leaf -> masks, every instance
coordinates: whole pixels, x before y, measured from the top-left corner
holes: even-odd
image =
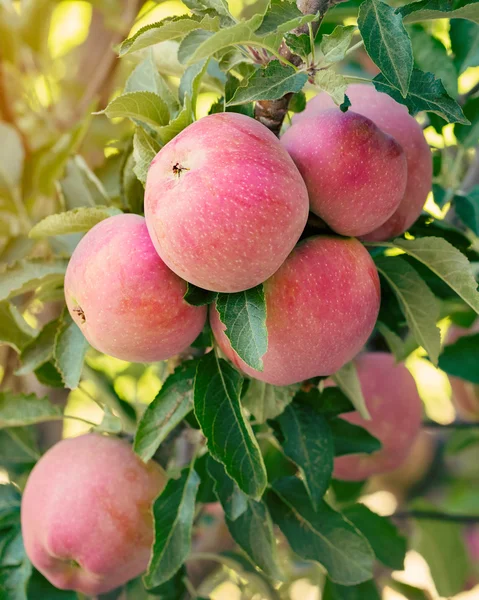
[[[0,484],[0,529],[3,529],[19,523],[20,521],[21,495],[13,485],[9,484]]]
[[[330,64],[343,60],[345,57],[353,36],[356,30],[356,26],[349,26],[337,25],[332,33],[323,35],[319,48],[322,54],[321,63]]]
[[[292,548],[301,558],[318,562],[324,566],[331,580],[342,585],[354,585],[371,579],[373,572],[374,555],[366,539],[339,513],[334,510],[323,500],[314,512],[306,490],[300,480],[294,477],[286,477],[272,483],[272,491],[267,494],[267,503],[274,521],[284,534]]]
[[[349,454],[357,454],[364,453],[371,454],[380,450],[382,446],[378,440],[362,427],[352,424],[340,418],[337,418],[330,421],[330,426],[333,437],[335,452],[335,456],[341,456]]]
[[[38,571],[34,569],[31,577],[28,583],[28,600],[78,600],[78,596],[76,592],[73,591],[61,590],[55,587],[42,575]]]
[[[133,157],[135,164],[133,170],[137,178],[144,184],[146,183],[147,174],[151,163],[160,149],[159,143],[150,136],[145,130],[140,127],[137,127],[133,139]]]
[[[394,246],[402,250],[426,266],[440,278],[479,314],[479,294],[470,263],[462,253],[444,239],[435,237],[428,237],[411,240],[396,239],[392,242]]]
[[[62,414],[59,406],[52,405],[47,397],[39,398],[34,394],[16,394],[12,392],[0,392],[0,428],[24,426],[58,419]]]
[[[322,600],[382,600],[374,580],[370,580],[355,586],[343,586],[334,583],[328,579],[323,592]]]
[[[150,589],[167,582],[181,567],[190,552],[196,495],[199,487],[200,480],[194,469],[194,460],[190,466],[183,470],[179,479],[170,479],[162,493],[155,501],[153,507],[155,538],[153,545],[152,554],[144,580],[146,587]]]
[[[410,3],[398,9],[397,12],[402,15],[406,23],[435,19],[454,18],[469,19],[479,23],[479,7],[476,0],[463,0],[458,3],[447,0],[418,0],[420,1]]]
[[[479,236],[479,186],[477,186],[466,196],[456,196],[454,203],[455,212],[462,222],[478,236]]]
[[[378,560],[391,569],[401,571],[404,569],[404,563],[407,547],[407,541],[405,537],[399,533],[397,528],[388,518],[379,515],[373,512],[363,504],[356,504],[344,509],[343,514],[366,538],[370,544]]]
[[[105,404],[104,409],[104,413],[100,424],[93,428],[93,431],[107,433],[116,435],[121,433],[123,428],[121,418],[114,414],[109,406]]]
[[[376,89],[380,92],[387,93],[395,100],[405,105],[412,116],[422,111],[427,111],[432,112],[444,118],[447,122],[469,124],[458,103],[448,95],[441,81],[435,78],[432,73],[426,73],[417,69],[413,69],[407,96],[404,98],[399,91],[390,84],[381,73],[375,77],[372,81]]]
[[[7,344],[13,348],[18,353],[22,351],[33,338],[35,331],[30,327],[16,307],[10,302],[4,301],[0,303],[0,344]]]
[[[199,364],[195,380],[194,403],[196,417],[207,440],[208,448],[212,456],[224,465],[229,476],[234,479],[242,491],[256,499],[260,498],[266,486],[267,480],[265,467],[258,443],[249,424],[244,418],[239,400],[243,379],[239,373],[225,361],[216,357],[213,351],[202,358]]]
[[[24,547],[20,528],[13,528],[5,537],[2,541],[0,573],[0,589],[3,598],[10,600],[27,600],[27,586],[32,570],[32,566],[26,555]]]
[[[194,113],[192,107],[190,98],[186,97],[184,106],[176,118],[174,119],[166,126],[157,128],[157,134],[163,144],[166,144],[187,127],[194,121]]]
[[[455,343],[445,346],[439,360],[439,368],[448,374],[474,383],[479,384],[479,333],[465,336],[458,339]]]
[[[413,67],[413,53],[410,39],[402,22],[402,18],[394,9],[381,0],[365,0],[360,7],[358,19],[358,25],[364,41],[365,48],[368,54],[381,71],[383,76],[393,87],[398,89],[403,97],[407,95]]]
[[[294,402],[285,408],[284,412],[276,419],[284,438],[281,443],[284,452],[299,468],[303,476],[305,486],[313,506],[316,510],[329,486],[333,470],[334,448],[332,433],[326,418],[318,413],[310,406]]]
[[[287,45],[293,53],[305,58],[311,53],[311,44],[310,35],[303,33],[299,35],[296,35],[292,33],[286,33],[284,37],[285,41]]]
[[[104,114],[110,118],[129,118],[141,122],[154,128],[167,125],[169,121],[169,112],[166,104],[161,97],[151,92],[132,92],[121,95],[111,101],[105,109],[95,114]]]
[[[388,581],[388,587],[399,593],[400,595],[408,600],[432,600],[432,596],[427,590],[416,587],[399,581],[391,577]]]
[[[413,48],[415,64],[423,71],[431,72],[442,81],[449,95],[456,97],[458,93],[456,68],[443,43],[438,39],[427,32],[422,26],[415,25],[410,28],[410,34]]]
[[[209,457],[208,470],[215,482],[215,492],[225,512],[225,522],[234,540],[251,559],[255,565],[259,566],[265,573],[274,579],[282,579],[279,571],[276,542],[270,515],[266,505],[262,502],[257,502],[244,495],[226,473],[223,466]]]
[[[462,108],[465,116],[470,122],[470,125],[465,125],[456,123],[454,127],[454,133],[461,145],[467,148],[471,148],[477,145],[479,141],[479,97],[468,99]]]
[[[406,261],[399,257],[376,257],[375,263],[381,275],[385,278],[397,297],[410,329],[413,333],[419,345],[425,349],[434,365],[437,365],[438,358],[441,348],[441,338],[440,331],[436,324],[440,316],[440,308],[439,303],[433,293],[414,268],[409,265]]]
[[[294,2],[279,0],[271,0],[270,5],[259,28],[256,32],[258,36],[264,36],[273,33],[286,33],[294,29],[310,22],[317,17],[313,14],[304,14],[299,10]]]
[[[18,376],[24,375],[30,373],[47,362],[52,358],[56,334],[58,329],[58,318],[46,324],[42,329],[36,338],[33,339],[23,350],[20,357],[22,365],[15,373]]]
[[[244,103],[263,100],[274,100],[282,97],[288,93],[292,93],[301,91],[308,78],[307,74],[303,72],[299,72],[287,65],[283,65],[277,60],[273,60],[264,68],[257,69],[247,81],[238,87],[231,100],[227,101],[227,106],[232,106]]]
[[[183,298],[189,304],[195,306],[202,306],[207,305],[215,301],[219,293],[203,289],[196,286],[188,282],[187,283],[187,289]]]
[[[40,453],[36,441],[34,434],[31,428],[21,427],[15,427],[0,430],[0,465],[8,471],[18,472],[21,473],[31,468],[40,457]]]
[[[184,418],[193,408],[194,381],[198,361],[192,360],[185,362],[176,368],[173,374],[168,376],[154,400],[147,408],[138,425],[133,446],[134,450],[145,463],[151,459],[161,444],[169,434]]]
[[[103,220],[115,215],[122,214],[120,210],[114,207],[100,206],[94,207],[83,207],[74,209],[70,211],[50,215],[35,225],[29,233],[29,237],[35,239],[40,239],[45,237],[75,233],[81,233],[86,232]]]
[[[0,146],[0,192],[7,192],[9,197],[13,197],[16,189],[20,183],[23,171],[23,166],[25,155],[21,138],[15,128],[11,125],[4,122],[0,122],[0,138],[2,142]]]
[[[63,198],[66,210],[88,206],[93,207],[97,205],[101,206],[109,203],[109,198],[100,181],[91,171],[82,157],[78,155],[72,158],[67,161],[63,178],[57,183],[57,187]]]
[[[454,55],[454,63],[457,69],[458,73],[464,72],[467,68],[479,66],[479,25],[464,19],[451,19],[449,32],[451,44],[451,48]]]
[[[348,86],[347,79],[342,75],[337,73],[332,69],[325,69],[317,72],[315,76],[315,83],[321,90],[327,92],[338,106],[344,104],[345,92]]]
[[[68,261],[63,259],[57,259],[50,261],[36,259],[20,260],[12,266],[4,270],[0,274],[0,301],[9,299],[29,291],[35,290],[41,285],[55,283],[62,284]]]
[[[78,387],[82,372],[85,355],[89,345],[86,339],[80,329],[72,319],[66,308],[62,316],[55,340],[55,345],[53,354],[55,365],[60,374],[65,387],[70,389],[74,389]]]
[[[120,172],[120,197],[122,202],[122,206],[129,212],[138,213],[144,213],[144,187],[138,179],[134,171],[136,165],[132,150],[124,153],[124,160]]]
[[[250,19],[239,23],[231,27],[225,28],[215,33],[208,31],[203,28],[191,32],[181,41],[178,51],[178,58],[181,64],[192,64],[210,56],[222,49],[235,45],[248,45],[257,40],[254,33],[261,23],[263,18],[261,14],[256,14]]]
[[[134,52],[167,40],[171,40],[183,37],[188,33],[200,27],[204,29],[212,28],[211,30],[219,28],[219,21],[217,17],[211,17],[207,16],[200,21],[187,15],[169,17],[159,22],[147,25],[138,30],[132,37],[127,39],[121,44],[119,54],[120,57],[124,56],[129,53]]]
[[[264,423],[269,419],[273,419],[282,413],[286,406],[290,403],[297,392],[301,388],[299,384],[287,386],[274,386],[255,379],[250,379],[246,393],[242,399],[242,404],[255,418],[260,423]]]
[[[338,386],[350,400],[355,408],[364,419],[371,419],[367,408],[354,362],[349,362],[333,375],[332,378]]]
[[[311,397],[310,404],[314,406],[317,411],[329,418],[335,417],[341,414],[354,411],[355,409],[352,403],[343,391],[336,386],[332,387],[326,387],[319,395],[319,392],[315,387],[306,394]],[[306,393],[302,392],[296,396],[299,401],[304,398]]]
[[[262,358],[267,350],[268,341],[266,323],[266,304],[263,285],[240,292],[229,294],[217,294],[216,307],[221,321],[226,327],[225,334],[228,338],[233,349],[244,362],[256,370],[263,371],[263,365]]]
[[[180,100],[183,104],[187,96],[189,97],[193,108],[195,109],[202,78],[208,67],[209,59],[205,59],[195,64],[188,67],[187,68],[181,78],[178,92]]]

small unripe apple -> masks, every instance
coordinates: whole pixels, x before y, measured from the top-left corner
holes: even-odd
[[[168,268],[158,255],[152,243],[143,217],[131,214],[124,214],[111,217],[100,222],[87,233],[75,249],[68,266],[65,279],[65,297],[70,314],[89,342],[95,349],[120,359],[136,362],[152,362],[166,359],[186,349],[200,333],[206,321],[206,308],[192,306],[183,299],[187,284]]]
[[[268,348],[263,358],[264,370],[259,372],[245,364],[232,348],[215,306],[211,308],[210,319],[214,336],[224,354],[240,369],[254,378],[276,385],[287,385],[320,375],[330,375],[350,360],[360,351],[374,328],[379,309],[380,298],[379,277],[373,261],[363,245],[357,240],[326,236],[318,236],[301,241],[273,277],[264,283],[267,312]]]
[[[300,237],[308,218],[308,195],[303,179],[290,157],[277,138],[263,125],[249,117],[234,113],[219,113],[202,118],[188,127],[161,149],[151,164],[147,179],[145,201],[145,216],[152,240],[160,256],[170,268],[182,278],[204,289],[222,292],[237,292],[256,286],[272,275],[284,261]]]
[[[407,167],[404,151],[397,141],[377,127],[371,119],[349,110],[346,114],[337,109],[329,109],[294,124],[282,136],[281,141],[293,159],[304,179],[308,190],[311,210],[320,217],[336,232],[348,236],[360,236],[371,232],[383,224],[397,209],[405,192],[407,177]]]
[[[344,414],[341,418],[365,429],[382,443],[382,448],[371,454],[355,454],[342,456],[335,459],[334,468],[334,477],[343,480],[360,481],[373,475],[392,471],[400,466],[406,459],[420,431],[422,416],[422,403],[413,377],[403,363],[396,364],[393,355],[379,352],[362,354],[355,361],[362,390],[366,405],[372,420],[363,419],[357,412]]]
[[[135,455],[127,442],[93,433],[78,437],[63,440],[51,448],[38,462],[30,474],[22,499],[21,516],[23,538],[27,555],[35,567],[57,588],[76,591],[92,596],[108,592],[142,573],[148,564],[153,537],[152,503],[165,484],[165,477],[157,464],[151,461],[146,465]]]

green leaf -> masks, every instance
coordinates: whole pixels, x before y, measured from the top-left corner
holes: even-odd
[[[207,70],[209,62],[209,59],[205,59],[195,64],[188,67],[185,71],[181,78],[178,92],[181,103],[185,103],[186,98],[189,97],[193,111],[196,107],[196,104],[201,84],[202,79]]]
[[[122,205],[128,212],[132,212],[136,214],[144,212],[144,187],[137,177],[134,170],[136,165],[132,150],[124,154],[124,161],[120,170],[120,194]]]
[[[268,340],[266,324],[266,303],[262,284],[256,287],[241,292],[229,294],[217,294],[216,307],[221,321],[226,327],[225,334],[228,338],[233,349],[244,362],[256,370],[263,371],[263,365],[262,358],[267,350]]]
[[[105,404],[104,408],[104,412],[101,423],[93,428],[93,431],[112,434],[117,435],[121,433],[123,428],[121,418],[114,414],[109,406]]]
[[[100,206],[94,207],[83,207],[74,209],[70,211],[50,215],[35,225],[29,233],[29,237],[35,239],[40,239],[45,237],[75,233],[81,233],[86,232],[103,220],[121,213],[119,209],[112,207]]]
[[[80,329],[72,319],[66,308],[62,316],[55,340],[55,345],[53,354],[55,365],[61,376],[65,387],[72,389],[78,387],[82,372],[85,355],[89,345],[86,339]]]
[[[207,305],[215,301],[219,293],[203,289],[196,286],[190,283],[187,283],[187,289],[184,296],[184,300],[189,304],[195,306],[202,306]]]
[[[433,74],[423,72],[418,69],[413,69],[412,75],[407,96],[404,98],[398,90],[387,81],[383,74],[377,75],[372,81],[376,89],[380,92],[389,94],[392,98],[406,106],[411,115],[415,115],[422,111],[427,111],[432,112],[440,116],[450,123],[462,123],[468,125],[469,123],[457,102],[448,95],[441,81],[435,78]]]
[[[181,567],[190,552],[192,529],[194,516],[195,502],[200,480],[193,468],[194,460],[191,465],[182,471],[180,479],[170,479],[162,493],[154,502],[153,509],[155,532],[155,540],[153,546],[151,559],[144,580],[146,587],[150,589],[167,582]]]
[[[138,425],[133,446],[135,452],[146,462],[151,459],[160,445],[170,433],[184,418],[193,408],[194,379],[196,374],[197,361],[191,360],[184,363],[176,368],[173,374],[169,375],[163,384],[158,394],[146,410]]]
[[[311,52],[311,44],[310,35],[303,33],[299,35],[296,35],[292,33],[286,33],[284,37],[286,44],[290,48],[292,52],[304,58],[308,57]]]
[[[306,395],[312,398],[308,402],[319,412],[329,418],[332,418],[345,413],[354,411],[355,409],[352,403],[343,391],[336,387],[326,387],[319,395],[319,391],[315,388],[311,389]],[[306,392],[302,392],[297,395],[297,399],[301,400],[305,398]]]
[[[229,476],[234,479],[242,491],[256,499],[260,498],[266,486],[267,480],[265,467],[258,443],[250,426],[243,416],[240,403],[240,396],[243,379],[239,373],[225,361],[217,358],[213,351],[201,358],[196,375],[194,395],[195,415],[207,440],[208,447],[212,456],[224,465]]]
[[[372,579],[373,571],[374,555],[367,541],[361,533],[339,513],[333,510],[326,502],[322,501],[315,512],[312,507],[308,494],[301,481],[294,477],[286,477],[274,482],[267,496],[267,502],[274,521],[282,531],[292,548],[301,558],[318,562],[324,566],[331,580],[342,585],[353,585]]]
[[[227,102],[227,106],[232,106],[249,102],[264,100],[274,100],[282,97],[288,93],[297,92],[301,91],[308,78],[307,74],[303,72],[299,72],[287,65],[283,65],[277,60],[273,60],[264,68],[257,69],[248,80],[238,87],[232,98]]]
[[[438,358],[441,348],[441,340],[440,331],[436,324],[440,316],[440,306],[436,298],[427,285],[412,266],[400,257],[376,257],[375,263],[381,275],[385,278],[397,297],[409,327],[413,333],[419,345],[425,349],[434,365],[437,365]]]
[[[31,468],[40,457],[40,453],[36,441],[34,434],[31,428],[21,427],[15,427],[0,430],[0,465],[8,471],[18,472],[21,473]],[[0,528],[2,527],[0,521]]]
[[[349,362],[333,375],[333,379],[340,389],[346,395],[363,418],[370,419],[369,413],[367,409],[357,372],[354,362]]]
[[[472,308],[479,314],[479,294],[470,263],[462,253],[444,239],[435,237],[428,237],[411,240],[396,239],[392,242],[394,246],[402,250],[426,266],[440,278],[466,302]]]
[[[345,92],[348,86],[347,79],[342,75],[335,72],[334,69],[329,68],[329,69],[318,71],[315,76],[315,83],[321,90],[329,94],[332,98],[336,105],[340,106],[345,102]]]
[[[147,174],[151,163],[160,149],[159,143],[155,140],[142,128],[138,127],[135,131],[133,139],[133,157],[135,164],[133,170],[137,178],[144,184],[146,183]]]
[[[472,148],[478,144],[479,140],[479,97],[468,99],[462,108],[465,116],[470,122],[470,125],[465,125],[456,123],[454,127],[454,133],[461,144],[462,145],[467,148]]]
[[[418,0],[420,1],[410,3],[398,9],[397,12],[403,16],[406,23],[415,22],[433,19],[458,18],[471,20],[479,24],[479,7],[476,0],[460,0],[459,2],[448,0]]]
[[[391,577],[388,581],[388,587],[396,591],[402,596],[408,600],[431,600],[431,596],[429,592],[414,586],[398,581]]]
[[[27,586],[32,570],[32,566],[26,555],[24,547],[20,528],[13,528],[5,537],[2,541],[2,548],[0,548],[0,557],[1,561],[0,570],[0,590],[4,599],[8,600],[27,600]]]
[[[214,490],[225,512],[225,522],[234,540],[252,560],[254,564],[258,566],[268,575],[274,579],[282,579],[277,562],[277,550],[272,521],[268,510],[263,502],[257,502],[244,495],[226,473],[223,466],[209,457],[208,470],[215,482]]]
[[[227,47],[237,45],[245,45],[252,44],[257,39],[254,33],[261,23],[263,18],[261,14],[256,14],[250,19],[239,23],[231,27],[226,28],[214,33],[203,28],[191,32],[181,41],[178,51],[178,58],[181,64],[192,64],[201,60],[209,57],[220,50]]]
[[[63,197],[66,210],[71,210],[80,207],[102,205],[109,204],[109,198],[100,181],[89,168],[82,157],[78,155],[70,159],[66,164],[64,176],[57,185]]]
[[[137,65],[129,77],[124,88],[124,93],[143,91],[147,91],[152,92],[161,97],[168,108],[170,117],[176,115],[179,109],[179,104],[170,88],[158,71],[158,69],[154,60],[152,51],[150,49],[144,61]]]
[[[169,121],[169,114],[168,107],[161,97],[151,92],[131,92],[119,96],[110,102],[104,110],[95,114],[105,114],[110,118],[129,118],[138,121],[154,128],[167,125]]]
[[[449,597],[454,596],[464,590],[468,571],[468,562],[467,551],[463,539],[462,527],[456,523],[450,523],[433,520],[419,519],[414,521],[413,548],[421,554],[428,564],[436,588],[440,597]]]
[[[21,494],[17,490],[12,484],[0,484],[0,530],[19,523],[20,521]]]
[[[25,347],[20,356],[22,364],[22,366],[14,373],[19,376],[30,373],[47,362],[52,359],[55,340],[58,328],[58,318],[46,324],[42,329],[36,338],[35,338]]]
[[[73,591],[61,590],[55,587],[42,575],[38,571],[34,569],[28,584],[28,600],[78,600],[78,597],[77,593]]]
[[[187,127],[194,121],[194,113],[192,107],[190,98],[186,97],[184,106],[176,118],[167,125],[157,129],[158,136],[161,140],[163,144],[167,143]]]
[[[0,428],[24,426],[58,419],[62,414],[59,406],[52,405],[47,397],[39,398],[34,394],[16,394],[12,392],[0,392]]]
[[[10,198],[14,197],[15,191],[21,180],[25,155],[21,138],[14,127],[4,122],[0,122],[0,138],[2,142],[0,145],[0,196],[2,192],[7,193]]]
[[[328,579],[323,592],[322,600],[382,600],[374,580],[370,580],[355,586],[343,586],[334,583]]]
[[[415,25],[410,28],[410,33],[414,54],[415,65],[423,71],[431,72],[442,81],[449,95],[456,97],[458,93],[456,68],[445,47],[440,40],[428,33],[422,26]]]
[[[455,343],[445,346],[442,354],[439,359],[439,368],[451,375],[474,383],[479,384],[479,333],[465,336],[458,339]]]
[[[273,419],[282,413],[287,405],[290,404],[293,398],[300,388],[299,384],[287,386],[276,386],[254,379],[250,379],[246,393],[242,399],[242,404],[255,418],[260,423],[264,423],[269,419]]]
[[[120,57],[167,40],[171,40],[183,37],[188,33],[200,27],[204,29],[209,29],[214,30],[219,28],[219,21],[217,17],[211,17],[207,16],[200,21],[187,15],[169,17],[159,22],[153,23],[139,29],[132,37],[127,39],[121,44],[119,53]]]
[[[457,69],[458,73],[464,72],[467,68],[479,66],[479,25],[464,19],[451,19],[449,32],[451,44],[451,48],[454,55],[454,63]]]
[[[19,311],[14,305],[7,301],[4,301],[0,303],[0,344],[7,344],[13,348],[18,353],[22,351],[32,339],[36,332],[27,323]]]
[[[348,26],[338,25],[331,34],[327,35],[328,34],[323,35],[319,48],[322,54],[321,61],[322,64],[331,64],[343,60],[345,57],[356,28],[355,26]]]
[[[456,196],[454,200],[454,207],[457,215],[466,226],[470,229],[479,237],[479,186],[477,186],[466,196]]]
[[[270,4],[259,29],[257,31],[257,36],[264,36],[273,33],[283,34],[310,22],[317,17],[313,14],[304,14],[299,10],[294,2],[290,2],[286,0],[271,0]]]
[[[280,440],[284,452],[299,468],[303,476],[305,486],[313,506],[316,510],[328,488],[333,470],[334,448],[332,433],[326,418],[307,405],[294,402],[285,408],[284,412],[276,419],[280,427],[284,440]]]
[[[396,13],[394,9],[381,0],[365,0],[360,7],[358,19],[358,25],[363,38],[366,51],[371,58],[380,69],[383,76],[394,88],[398,89],[403,97],[407,95],[413,67],[413,53],[410,39],[402,22],[401,16]]]
[[[20,260],[12,266],[4,270],[0,274],[0,301],[9,299],[29,291],[33,291],[41,285],[57,283],[61,286],[68,263],[68,260],[58,259],[47,261],[38,259]]]
[[[400,534],[396,526],[387,518],[379,515],[373,512],[363,504],[357,504],[347,507],[343,512],[344,516],[357,527],[366,538],[370,544],[378,560],[391,569],[402,571],[404,568],[404,563],[407,547],[407,541],[405,537]]]
[[[330,421],[330,426],[333,437],[335,452],[335,456],[341,456],[349,454],[357,454],[364,453],[371,454],[381,449],[381,444],[378,440],[362,427],[353,424],[340,418],[337,418]]]

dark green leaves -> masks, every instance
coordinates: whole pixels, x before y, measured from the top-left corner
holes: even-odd
[[[210,352],[199,362],[195,383],[194,397],[195,415],[207,440],[208,448],[212,456],[224,465],[229,476],[235,480],[241,490],[256,499],[260,499],[267,482],[265,467],[258,443],[249,424],[244,418],[240,403],[240,396],[243,379],[239,373],[225,361],[216,357],[215,352]]]
[[[298,92],[302,89],[308,78],[307,74],[303,72],[299,72],[287,65],[282,65],[279,61],[275,60],[268,63],[265,68],[258,68],[246,82],[238,87],[232,98],[227,103],[227,107],[254,101],[278,99],[291,92]]]
[[[330,425],[333,435],[335,452],[335,456],[342,456],[348,454],[355,454],[364,453],[371,454],[381,449],[381,443],[366,430],[343,419],[339,418],[330,421]]]
[[[299,389],[300,385],[282,386],[274,386],[255,379],[250,379],[246,393],[242,399],[242,405],[253,414],[256,420],[260,423],[265,423],[267,419],[272,419],[282,413],[284,409],[292,400],[294,396]]]
[[[187,288],[186,292],[184,296],[185,301],[194,306],[201,306],[209,304],[213,302],[218,296],[217,292],[208,291],[198,287],[190,283],[187,283]]]
[[[294,402],[287,406],[281,416],[276,419],[280,427],[283,439],[281,444],[284,452],[300,469],[304,477],[305,485],[314,508],[317,508],[329,485],[333,469],[334,448],[331,430],[325,418],[319,414],[310,406]]]
[[[479,384],[479,333],[459,338],[454,344],[446,345],[439,359],[439,368],[449,374],[474,383]]]
[[[414,22],[431,19],[458,18],[469,19],[479,24],[479,7],[476,0],[461,0],[457,2],[450,0],[421,0],[414,2],[410,2],[396,11],[403,16],[405,22]]]
[[[382,600],[374,581],[370,580],[354,586],[344,586],[334,583],[330,580],[327,580],[323,593],[322,600]]]
[[[413,67],[413,56],[411,42],[403,24],[401,16],[396,13],[394,9],[381,0],[365,0],[361,6],[358,19],[358,24],[368,54],[381,70],[383,76],[403,97],[407,95]]]
[[[441,80],[436,79],[432,73],[426,73],[417,69],[413,69],[408,92],[405,98],[393,85],[391,85],[382,73],[376,76],[373,80],[374,85],[378,91],[386,93],[393,97],[396,101],[406,105],[410,113],[414,115],[422,111],[429,111],[439,115],[447,121],[451,123],[460,123],[469,124],[457,102],[448,95]]]
[[[272,491],[268,493],[267,501],[274,521],[280,528],[295,552],[304,559],[319,562],[325,567],[331,580],[342,585],[354,585],[371,579],[374,555],[366,539],[339,513],[333,510],[326,502],[322,501],[315,512],[305,488],[298,478],[288,477],[272,483]]]
[[[254,288],[241,292],[230,294],[219,294],[216,303],[216,308],[222,322],[226,327],[225,333],[231,343],[232,347],[237,353],[241,359],[254,369],[261,371],[263,367],[262,357],[267,349],[266,308],[263,286],[261,285]]]
[[[463,223],[477,235],[479,236],[479,187],[476,186],[467,196],[455,196],[454,201],[454,205],[456,213]]]
[[[134,450],[145,462],[151,459],[160,445],[168,435],[183,419],[193,409],[193,400],[194,380],[196,373],[197,361],[187,361],[177,368],[174,373],[167,378],[155,399],[147,408],[139,424],[135,435]]]
[[[179,570],[189,553],[191,545],[191,538],[196,496],[200,481],[198,476],[193,469],[194,461],[189,467],[183,470],[180,478],[176,480],[170,479],[165,488],[153,505],[155,536],[150,563],[144,579],[147,588],[153,588],[166,582]]]
[[[370,544],[378,560],[388,567],[395,570],[403,570],[404,566],[404,561],[407,548],[406,538],[401,535],[398,530],[388,519],[377,514],[368,509],[364,504],[356,504],[345,509],[343,514],[350,521],[361,531]]]
[[[469,67],[479,66],[479,25],[475,23],[462,19],[451,19],[449,35],[450,33],[451,46],[454,56],[454,63],[459,73],[461,73]]]

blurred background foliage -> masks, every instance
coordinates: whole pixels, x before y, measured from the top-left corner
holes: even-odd
[[[0,261],[4,267],[27,257],[46,258],[53,253],[69,257],[80,235],[50,237],[48,242],[31,240],[27,235],[34,224],[52,213],[87,205],[108,204],[126,210],[141,210],[143,188],[132,172],[131,122],[93,114],[119,93],[133,69],[145,55],[140,52],[119,60],[116,51],[120,42],[143,26],[169,16],[185,14],[189,10],[180,1],[105,0],[77,1],[63,0],[0,0]],[[122,421],[124,431],[133,434],[137,418],[156,395],[173,364],[134,365],[88,350],[81,386],[73,391],[65,390],[47,355],[34,372],[15,376],[18,365],[15,348],[23,348],[33,333],[60,314],[64,293],[53,278],[52,284],[45,284],[32,303],[29,291],[17,299],[14,315],[0,315],[0,331],[6,344],[0,345],[0,379],[2,388],[48,395],[58,403],[66,403],[65,413],[78,418],[38,427],[38,447],[31,441],[32,433],[27,427],[14,437],[12,430],[0,430],[0,479],[16,481],[20,486],[40,452],[61,436],[73,436],[89,430],[89,422],[100,423],[104,414],[94,400],[100,397]],[[446,431],[423,432],[407,464],[394,474],[374,478],[363,493],[365,503],[381,514],[392,514],[404,499],[433,493],[435,505],[445,511],[478,515],[479,464],[476,446],[469,448],[470,437],[479,436],[479,431]],[[445,19],[409,27],[418,66],[442,78],[451,96],[459,98],[479,82],[479,35],[457,78],[458,58],[451,55],[450,22]],[[430,557],[426,524],[414,531],[413,549],[408,554],[405,571],[394,575],[398,586],[384,590],[386,600],[413,596],[401,582],[424,589],[424,598],[439,598],[430,570],[452,572],[447,577],[456,577],[466,559],[453,551],[458,529],[447,523],[433,525],[443,528],[444,543],[451,547],[450,565],[429,565],[418,552]],[[438,116],[423,124],[435,158],[435,190],[455,190],[464,177],[464,154],[472,159],[479,134],[479,118],[475,119],[467,140],[457,144],[458,127],[441,123]],[[415,349],[405,362],[416,378],[428,419],[445,426],[456,419],[448,377],[426,359],[423,349]],[[175,58],[175,42],[164,42],[154,48],[154,60],[172,88],[178,87],[183,68]],[[210,598],[234,600],[249,596],[243,581],[232,572],[218,575],[211,585]],[[295,600],[312,600],[320,597],[310,566],[295,565],[297,576],[288,591]],[[204,77],[196,115],[202,117],[223,93],[212,75]],[[338,23],[355,24],[358,2],[350,0],[328,12],[324,32]],[[347,73],[367,76],[375,73],[375,67],[361,48],[342,66]],[[259,10],[264,1],[230,0],[232,14],[248,16]],[[425,208],[434,218],[443,219],[450,201],[431,193]],[[479,587],[453,598],[479,598]],[[13,338],[7,329],[10,316],[18,324]],[[449,318],[440,322],[444,340],[451,322]],[[469,318],[460,305],[456,320]],[[468,563],[468,572],[479,567]]]

